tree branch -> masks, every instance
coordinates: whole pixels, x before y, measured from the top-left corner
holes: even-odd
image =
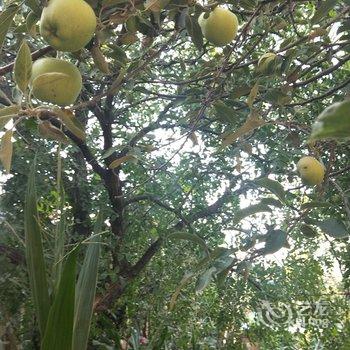
[[[232,192],[232,188],[237,184],[237,180],[238,180],[242,177],[239,175],[230,180],[230,184],[229,185],[224,192],[221,197],[218,198],[213,204],[202,210],[195,213],[191,216],[190,217],[190,221],[192,222],[202,218],[204,218],[215,214],[218,213],[225,204],[228,198],[232,196],[233,194],[238,195],[242,193],[247,190],[250,186],[247,184]]]
[[[163,242],[162,238],[158,238],[157,240],[153,242],[134,266],[129,269],[125,271],[120,271],[124,278],[112,284],[104,296],[97,298],[96,302],[94,307],[95,311],[100,312],[105,310],[109,308],[123,293],[125,289],[125,285],[132,280],[137,277],[140,273],[147,265],[153,257],[159,250]]]
[[[151,260],[156,253],[158,252],[162,245],[163,239],[160,237],[150,245],[135,265],[126,269],[121,271],[121,275],[130,281],[138,276]],[[219,211],[226,201],[233,193],[231,190],[237,182],[233,181],[237,179],[236,177],[230,181],[230,184],[223,194],[215,203],[189,217],[189,221],[192,222],[204,217],[212,215]],[[96,306],[96,311],[101,311],[107,309],[116,299],[122,295],[124,290],[120,282],[112,284],[104,296],[97,301]],[[239,194],[245,191],[250,186],[248,184],[233,192]],[[176,229],[181,228],[187,223],[181,220],[172,228]],[[127,201],[127,204],[133,203],[134,199]],[[146,197],[137,196],[137,198],[141,200]]]
[[[125,156],[129,150],[129,147],[134,147],[137,143],[140,140],[149,132],[155,129],[163,119],[165,119],[166,115],[171,108],[175,105],[175,100],[167,105],[159,115],[156,121],[150,124],[142,129],[130,140],[125,148],[120,152],[119,157]]]
[[[85,159],[92,167],[95,172],[103,179],[105,179],[106,171],[97,161],[84,141],[79,138],[68,130],[64,130],[65,135],[75,143],[82,153]],[[40,110],[40,119],[45,120],[49,120],[56,128],[61,128],[62,124],[55,113],[49,110]]]
[[[323,94],[314,97],[302,102],[298,102],[286,105],[289,107],[298,106],[302,106],[310,103],[317,100],[323,99],[332,95],[337,91],[345,87],[349,84],[350,84],[350,78],[349,78],[341,84],[329,90]]]
[[[127,206],[133,203],[141,201],[146,200],[150,201],[167,210],[171,212],[172,212],[185,223],[189,225],[188,221],[182,214],[178,209],[174,208],[169,205],[165,203],[159,198],[152,194],[142,194],[144,195],[139,195],[131,198],[127,200],[124,202],[124,206]]]
[[[330,177],[335,177],[339,175],[343,174],[350,171],[350,166],[348,166],[344,168],[337,171],[335,171],[329,174]]]
[[[320,78],[329,74],[336,70],[347,62],[350,58],[350,54],[345,56],[342,58],[338,58],[339,62],[335,65],[304,81],[294,83],[293,86],[294,88],[303,86],[307,85],[312,82],[316,81]]]
[[[152,243],[137,262],[136,264],[132,266],[128,272],[128,276],[131,278],[134,278],[139,275],[139,273],[143,270],[153,257],[159,250],[160,249],[163,242],[163,239],[159,237],[157,240]]]
[[[55,50],[50,46],[46,46],[48,47],[45,47],[33,52],[31,55],[32,56],[32,60],[34,61],[48,53]],[[14,66],[14,62],[13,62],[9,64],[0,68],[0,76],[2,76],[12,71]]]

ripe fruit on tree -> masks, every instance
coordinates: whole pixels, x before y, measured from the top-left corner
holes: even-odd
[[[305,156],[298,161],[297,165],[297,169],[303,182],[307,185],[314,186],[322,183],[324,178],[325,170],[324,166],[315,158],[310,156]]]
[[[80,72],[76,66],[69,62],[54,58],[42,58],[33,63],[31,80],[30,84],[33,95],[38,99],[44,102],[48,102],[62,106],[66,106],[75,102],[82,88],[82,78]]]
[[[227,9],[221,7],[217,7],[209,13],[203,13],[199,16],[198,21],[202,31],[204,37],[210,42],[216,46],[224,46],[228,44],[236,37],[238,29],[238,20],[235,14]]]
[[[40,32],[45,41],[58,51],[72,52],[77,51],[84,47],[91,39],[96,29],[96,16],[91,6],[82,0],[50,0],[48,6],[43,9],[40,24]]]
[[[272,67],[273,63],[277,57],[276,54],[269,52],[270,53],[266,53],[261,56],[258,62],[258,71],[262,73],[265,73],[270,71]]]

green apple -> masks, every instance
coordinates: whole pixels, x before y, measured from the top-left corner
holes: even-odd
[[[257,68],[258,72],[265,73],[269,73],[272,71],[274,63],[277,57],[278,56],[274,53],[270,52],[263,54],[258,61],[258,65]]]
[[[216,46],[224,46],[228,44],[236,37],[238,29],[238,20],[235,14],[227,9],[221,7],[217,7],[208,14],[203,12],[198,18],[198,22],[200,26],[204,37],[210,42]]]
[[[44,8],[42,12],[40,24],[40,33],[46,42],[58,51],[73,52],[82,49],[92,38],[96,28],[96,17],[93,10],[89,4],[82,0],[50,0],[47,7]]]
[[[80,72],[76,66],[69,62],[54,58],[41,58],[33,63],[30,85],[33,95],[38,99],[44,102],[49,102],[61,106],[66,106],[74,103],[79,95],[82,88],[82,78]]]

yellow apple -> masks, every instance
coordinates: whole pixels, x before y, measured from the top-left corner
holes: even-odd
[[[38,99],[44,102],[49,102],[61,106],[66,106],[74,103],[76,100],[82,88],[82,78],[80,72],[77,67],[70,62],[54,58],[41,58],[33,63],[30,85],[33,95]]]
[[[238,29],[238,20],[235,14],[227,9],[221,7],[217,7],[209,13],[203,13],[199,16],[198,21],[202,31],[204,37],[210,42],[216,46],[224,46],[228,44],[236,37]]]
[[[82,0],[50,0],[47,7],[44,8],[42,12],[40,24],[40,33],[46,42],[58,51],[71,52],[77,51],[81,49],[91,40],[96,28],[96,17],[93,10],[89,4]]]
[[[315,158],[310,156],[305,156],[298,161],[297,165],[297,169],[303,182],[307,185],[314,186],[322,183],[324,178],[325,170],[324,166]]]

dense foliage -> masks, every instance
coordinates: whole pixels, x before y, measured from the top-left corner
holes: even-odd
[[[350,1],[331,0],[313,1],[245,0],[206,3],[184,0],[129,1],[125,0],[89,0],[98,20],[96,34],[83,50],[71,53],[55,52],[37,32],[40,15],[46,0],[1,1],[0,44],[0,127],[13,131],[13,152],[3,136],[0,158],[10,173],[2,176],[0,254],[0,349],[38,349],[40,342],[38,320],[35,313],[25,260],[25,232],[24,207],[28,178],[34,162],[39,217],[51,298],[57,287],[57,267],[73,248],[79,246],[76,270],[80,271],[86,250],[94,244],[88,238],[96,232],[101,243],[96,296],[89,343],[90,349],[119,349],[126,340],[136,349],[350,349],[349,293],[350,283],[350,183],[349,166],[350,144],[346,139],[310,140],[312,125],[326,107],[349,98]],[[57,56],[75,64],[83,75],[83,88],[77,103],[63,110],[40,102],[19,88],[18,72],[25,70],[26,64],[17,57],[25,51],[26,44],[34,61],[43,56]],[[237,37],[232,43],[222,48],[214,47],[204,39],[197,21],[199,15],[218,5],[225,6],[237,15],[240,24]],[[296,164],[303,155],[311,155],[322,161],[326,168],[323,184],[313,187],[303,185],[296,172]],[[264,307],[263,300],[276,307],[273,317],[262,322],[259,313]],[[264,69],[258,66],[259,58],[268,52],[276,55]],[[311,307],[304,323],[294,316],[304,304]],[[64,254],[57,257],[58,233],[64,234]],[[325,315],[315,311],[319,302],[327,303]],[[14,118],[1,111],[14,104]],[[346,110],[344,129],[349,128],[350,110]],[[102,228],[95,232],[99,214],[103,216]]]

